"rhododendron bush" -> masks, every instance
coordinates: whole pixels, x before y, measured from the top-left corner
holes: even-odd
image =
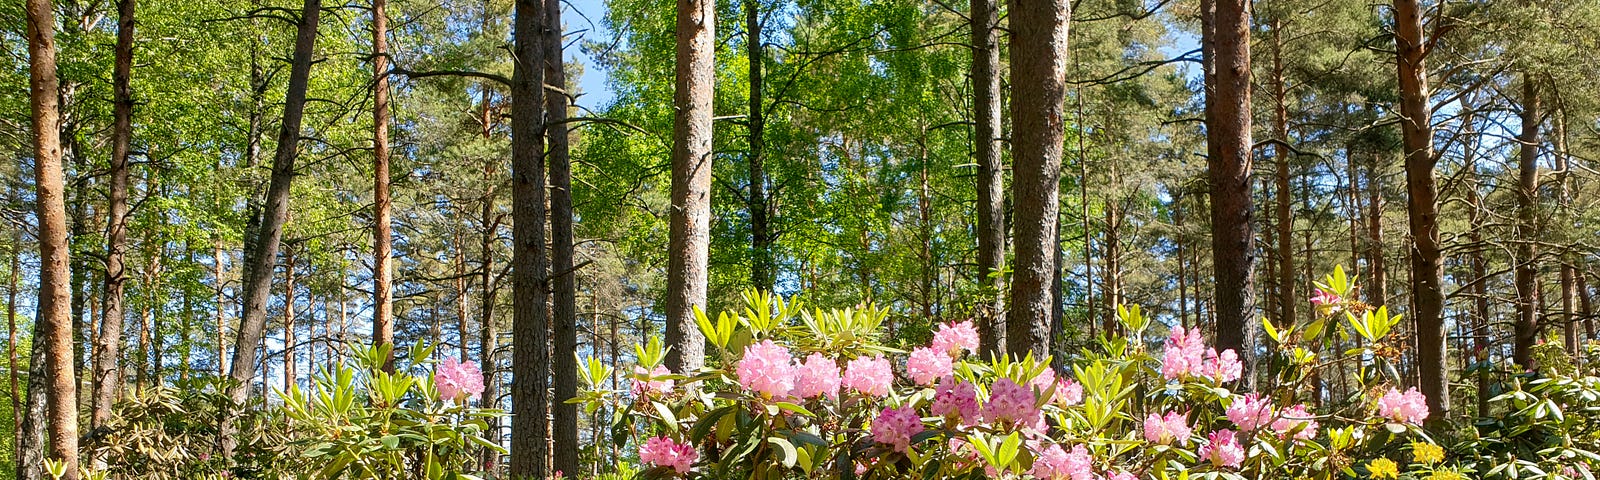
[[[709,346],[708,365],[699,371],[670,372],[660,365],[665,353],[659,338],[636,348],[637,362],[628,392],[597,389],[609,368],[590,358],[584,376],[592,387],[577,399],[591,415],[602,408],[618,409],[610,440],[636,451],[649,477],[742,478],[1027,478],[1057,480],[1227,478],[1468,478],[1474,465],[1450,460],[1421,426],[1431,418],[1424,396],[1400,380],[1392,363],[1403,342],[1391,333],[1402,318],[1351,299],[1352,285],[1340,269],[1317,284],[1316,319],[1294,324],[1261,323],[1266,342],[1251,370],[1240,352],[1213,348],[1204,330],[1154,322],[1136,307],[1119,308],[1120,334],[1100,338],[1094,347],[1077,352],[988,359],[978,356],[978,333],[970,321],[939,325],[927,343],[890,346],[877,341],[887,312],[869,305],[853,309],[803,310],[799,302],[748,292],[744,311],[697,318]],[[1353,370],[1360,394],[1350,398],[1329,398],[1315,379],[1335,369]],[[1325,345],[1352,347],[1337,352]]]

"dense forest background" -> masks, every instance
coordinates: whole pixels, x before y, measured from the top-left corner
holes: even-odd
[[[921,342],[943,321],[979,319],[993,353],[1008,312],[1013,343],[1021,321],[1049,327],[1045,349],[1066,358],[1115,326],[1116,305],[1137,305],[1166,325],[1196,326],[1251,349],[1263,316],[1284,325],[1312,319],[1313,282],[1338,266],[1361,279],[1363,300],[1406,315],[1402,373],[1457,419],[1482,413],[1490,371],[1532,367],[1541,343],[1575,352],[1596,338],[1600,132],[1600,1],[1102,0],[1047,2],[1067,15],[1050,58],[1016,42],[1017,24],[1042,17],[988,0],[680,0],[608,0],[600,10],[532,0],[387,0],[340,2],[261,0],[31,0],[0,5],[0,157],[0,230],[10,374],[4,455],[21,472],[41,446],[20,420],[44,407],[46,288],[65,287],[70,370],[85,434],[106,420],[124,392],[232,376],[234,400],[266,396],[346,357],[348,343],[436,344],[433,356],[471,359],[484,365],[489,403],[520,413],[554,407],[553,422],[518,428],[536,443],[554,437],[556,467],[606,465],[605,419],[561,413],[574,388],[574,353],[628,366],[634,345],[659,334],[683,342],[690,306],[713,312],[740,307],[747,288],[800,296],[808,306],[879,305],[895,312],[886,325],[890,341]],[[28,24],[42,11],[53,14],[67,276],[47,276],[33,115]],[[578,77],[604,74],[607,102],[584,109]],[[1061,74],[1042,84],[1013,75],[1040,59]],[[513,425],[521,416],[494,431],[517,451]],[[1349,386],[1325,378],[1332,398]],[[1031,125],[1054,121],[1054,138]],[[685,71],[704,77],[685,90]]]

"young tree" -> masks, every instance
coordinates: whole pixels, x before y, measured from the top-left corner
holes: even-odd
[[[763,25],[759,0],[744,0],[746,20],[746,50],[749,76],[748,119],[749,152],[748,157],[749,188],[746,208],[750,218],[752,256],[750,277],[752,286],[757,289],[770,290],[774,287],[774,261],[771,249],[774,238],[769,217],[771,205],[766,185],[767,177],[765,166],[766,156],[763,62],[764,62]]]
[[[1011,75],[1014,92],[1011,110],[1013,121],[1013,178],[1012,193],[1015,203],[1015,264],[1007,329],[1007,353],[1016,357],[1032,352],[1037,357],[1050,352],[1050,321],[1056,300],[1052,295],[1055,271],[1060,163],[1064,136],[1065,61],[1070,14],[1069,4],[1062,0],[1010,0]]]
[[[1004,172],[1002,163],[1001,124],[1001,103],[998,34],[998,7],[995,0],[970,0],[972,54],[971,69],[976,143],[974,149],[978,171],[976,181],[977,195],[978,283],[994,290],[994,297],[983,302],[980,323],[983,329],[981,342],[984,355],[994,357],[1004,353],[1007,332],[1002,295],[1005,252]]]
[[[299,21],[284,106],[282,123],[277,142],[266,200],[254,242],[246,257],[243,291],[245,298],[231,363],[229,397],[233,404],[224,415],[219,432],[223,455],[230,455],[237,444],[233,410],[245,402],[255,375],[257,349],[261,343],[275,263],[289,213],[290,187],[295,175],[295,162],[320,14],[321,0],[305,0]]]
[[[1394,0],[1397,69],[1400,92],[1399,114],[1405,153],[1405,170],[1408,198],[1407,208],[1411,238],[1411,289],[1415,304],[1413,318],[1417,329],[1418,363],[1421,391],[1426,396],[1429,409],[1435,413],[1429,419],[1443,419],[1449,416],[1449,389],[1445,370],[1447,365],[1443,316],[1444,298],[1441,286],[1443,271],[1438,223],[1438,194],[1434,174],[1436,159],[1432,146],[1431,111],[1425,60],[1428,53],[1422,30],[1422,10],[1417,0]]]
[[[56,70],[54,6],[52,0],[27,0],[24,8],[29,55],[31,123],[34,136],[34,162],[40,267],[36,322],[42,326],[34,348],[45,352],[48,397],[49,441],[51,456],[66,466],[65,480],[78,480],[78,429],[77,384],[73,369],[74,347],[73,327],[70,312],[71,292],[68,268],[70,257],[67,235],[64,177],[60,139],[59,85]]]
[[[527,477],[544,478],[548,471],[549,409],[548,376],[550,371],[548,302],[549,298],[548,261],[545,250],[546,192],[544,145],[545,24],[546,14],[543,0],[517,0],[514,15],[514,63],[511,90],[512,175],[513,181],[513,325],[512,398],[513,410],[520,413],[512,418],[510,475],[514,478]]]
[[[694,320],[694,307],[704,307],[707,298],[710,213],[712,170],[712,104],[714,88],[715,32],[715,2],[708,0],[677,0],[676,88],[674,96],[675,114],[673,143],[666,310],[666,342],[671,348],[666,359],[667,367],[675,372],[691,374],[702,366],[704,361],[704,339]]]
[[[1540,333],[1539,317],[1541,300],[1537,276],[1539,271],[1538,251],[1534,244],[1539,240],[1538,221],[1538,160],[1540,145],[1539,130],[1541,122],[1541,100],[1538,86],[1533,75],[1523,74],[1522,89],[1518,166],[1516,246],[1514,283],[1516,294],[1516,320],[1514,324],[1514,361],[1525,368],[1535,368],[1532,351]]]

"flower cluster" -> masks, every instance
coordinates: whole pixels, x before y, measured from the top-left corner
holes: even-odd
[[[1310,440],[1316,437],[1319,425],[1305,405],[1301,404],[1284,409],[1279,415],[1277,419],[1272,422],[1271,429],[1280,436],[1285,436],[1292,433],[1294,438],[1298,440]]]
[[[953,359],[945,353],[926,347],[920,347],[912,351],[907,360],[907,372],[913,381],[920,385],[931,385],[939,379],[951,374],[953,367]]]
[[[794,387],[796,370],[789,350],[785,347],[776,344],[771,340],[765,340],[760,343],[749,345],[737,365],[736,370],[741,386],[748,390],[758,393],[767,398],[779,398],[787,396]]]
[[[979,420],[979,406],[977,397],[976,386],[966,381],[957,381],[952,377],[944,377],[939,383],[929,411],[935,415],[954,419],[959,423],[969,425]]]
[[[642,462],[659,467],[669,467],[680,474],[687,473],[698,458],[698,453],[692,445],[686,444],[680,444],[665,436],[659,436],[648,439],[640,449],[639,455]]]
[[[899,408],[884,408],[876,419],[872,422],[871,433],[875,441],[893,446],[895,451],[906,452],[909,448],[911,437],[925,430],[920,417],[914,408],[907,406]]]
[[[872,357],[859,357],[848,362],[842,380],[843,385],[858,392],[874,397],[882,397],[888,394],[892,387],[893,375],[890,362],[880,354]]]
[[[1208,435],[1208,442],[1199,449],[1199,457],[1218,467],[1239,468],[1245,457],[1245,449],[1237,440],[1236,432],[1229,430],[1218,430]]]
[[[1165,414],[1151,413],[1144,422],[1144,436],[1147,441],[1157,444],[1166,445],[1186,445],[1192,434],[1192,430],[1189,426],[1187,416],[1174,411]]]
[[[1035,446],[1039,453],[1029,473],[1037,479],[1058,480],[1089,480],[1095,478],[1092,470],[1093,458],[1083,445],[1075,445],[1070,452],[1064,449],[1058,444],[1052,444],[1041,449]]]
[[[1031,425],[1039,421],[1040,412],[1035,405],[1036,398],[1032,390],[1028,387],[1019,385],[1007,378],[999,378],[990,387],[990,399],[983,407],[982,412],[984,420],[991,423],[1015,423],[1027,425]]]
[[[1378,403],[1379,415],[1397,423],[1419,425],[1428,418],[1429,412],[1425,396],[1412,387],[1403,394],[1396,389],[1392,389],[1380,398]]]
[[[485,389],[483,374],[476,364],[470,361],[462,362],[454,358],[445,358],[437,367],[434,376],[434,383],[442,399],[460,402],[464,403],[477,398]]]
[[[634,376],[631,380],[631,393],[637,397],[644,397],[669,394],[675,386],[675,381],[670,379],[658,379],[656,378],[671,375],[671,371],[664,366],[657,365],[653,370],[647,370],[639,366],[634,366]]]
[[[931,341],[930,346],[933,350],[945,352],[953,357],[959,357],[963,350],[967,352],[976,352],[979,347],[979,335],[973,323],[969,321],[941,325]]]
[[[838,398],[841,381],[840,370],[836,362],[819,353],[812,353],[796,370],[797,377],[792,394],[804,398],[815,398],[822,395],[833,401]]]
[[[1243,367],[1236,352],[1230,349],[1219,352],[1205,347],[1203,337],[1199,329],[1186,330],[1182,327],[1173,327],[1166,343],[1163,356],[1162,373],[1167,380],[1180,380],[1190,376],[1210,378],[1217,384],[1237,380],[1242,376]]]
[[[1249,432],[1266,425],[1274,419],[1274,409],[1269,399],[1263,398],[1254,393],[1250,393],[1236,399],[1226,410],[1226,416],[1242,431]]]

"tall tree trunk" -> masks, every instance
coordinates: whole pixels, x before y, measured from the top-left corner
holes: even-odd
[[[977,200],[978,283],[992,290],[991,295],[980,303],[981,343],[984,357],[994,358],[1004,353],[1006,330],[1003,301],[1005,248],[1004,194],[1001,134],[1001,104],[998,29],[998,8],[995,0],[971,0],[972,71],[974,102],[975,162],[979,170],[976,180]]]
[[[457,229],[453,239],[455,276],[452,281],[456,297],[454,303],[456,309],[458,354],[457,358],[462,361],[468,361],[470,355],[468,315],[469,305],[468,279],[466,253],[467,252],[465,231]],[[465,213],[463,208],[460,213]]]
[[[1235,349],[1253,366],[1254,327],[1254,274],[1255,260],[1251,166],[1250,61],[1250,2],[1243,0],[1215,0],[1209,24],[1210,37],[1202,39],[1202,43],[1212,51],[1208,65],[1206,124],[1208,151],[1208,175],[1211,197],[1211,227],[1216,303],[1215,308],[1218,349]]]
[[[1278,275],[1278,301],[1281,312],[1278,322],[1282,325],[1293,325],[1296,320],[1296,313],[1299,297],[1296,283],[1292,233],[1294,220],[1291,213],[1290,168],[1288,141],[1287,89],[1282,55],[1283,43],[1282,35],[1283,19],[1272,19],[1273,95],[1274,104],[1273,133],[1278,143],[1274,143],[1276,200]]]
[[[40,264],[36,322],[40,325],[34,350],[43,352],[47,370],[34,372],[47,374],[49,385],[37,385],[48,392],[50,447],[52,457],[65,464],[67,472],[62,479],[78,480],[78,439],[77,382],[74,372],[74,334],[70,308],[72,293],[70,285],[68,233],[60,136],[59,85],[56,73],[53,2],[49,0],[26,0],[25,17],[29,51],[31,121],[34,134],[35,194],[37,210]]]
[[[674,372],[692,374],[704,364],[704,339],[694,321],[694,309],[705,305],[707,293],[709,233],[712,169],[712,139],[715,45],[715,2],[708,0],[677,0],[677,25],[674,142],[672,158],[671,204],[669,226],[665,341],[671,349],[666,355],[666,366]]]
[[[546,193],[544,142],[545,13],[543,0],[517,0],[513,34],[515,58],[511,94],[512,101],[513,253],[513,312],[512,409],[520,414],[513,416],[509,475],[513,477],[545,477],[548,473],[549,409],[548,376],[550,372],[548,303],[549,299],[548,260],[545,249]]]
[[[1062,0],[1010,0],[1011,76],[1014,93],[1011,109],[1013,121],[1013,178],[1012,193],[1015,203],[1015,265],[1007,323],[1007,354],[1014,356],[1031,354],[1041,357],[1050,353],[1049,322],[1056,300],[1052,297],[1059,202],[1058,195],[1063,136],[1065,57],[1067,53],[1070,5]]]
[[[1575,258],[1569,254],[1563,254],[1560,273],[1561,302],[1562,308],[1561,312],[1564,346],[1569,354],[1579,357],[1579,340],[1577,328],[1576,301],[1577,292],[1575,281],[1578,274],[1574,264]],[[1565,111],[1563,107],[1552,121],[1554,131],[1552,136],[1555,152],[1556,171],[1559,172],[1559,192],[1560,208],[1564,217],[1571,218],[1570,159],[1567,149]]]
[[[553,448],[553,470],[578,474],[580,466],[578,455],[578,406],[567,401],[577,396],[577,316],[575,303],[576,283],[574,252],[573,211],[569,139],[570,128],[567,119],[570,99],[567,95],[563,46],[562,2],[550,0],[545,3],[546,14],[545,59],[545,83],[551,87],[545,99],[549,151],[552,252],[553,288],[554,354],[552,360],[554,398],[551,403],[553,412],[553,441],[559,448]]]
[[[1431,143],[1431,115],[1425,58],[1427,54],[1422,34],[1422,13],[1417,0],[1395,0],[1397,67],[1401,95],[1400,106],[1401,128],[1406,155],[1405,164],[1408,198],[1408,213],[1411,238],[1411,291],[1416,307],[1413,316],[1416,325],[1421,389],[1433,414],[1429,419],[1437,421],[1449,418],[1449,393],[1446,370],[1445,326],[1443,316],[1444,298],[1441,285],[1443,273],[1438,224],[1438,196],[1434,173],[1436,161]]]
[[[1525,368],[1533,368],[1532,349],[1540,335],[1539,314],[1540,299],[1537,280],[1538,268],[1536,242],[1539,236],[1537,226],[1539,130],[1541,119],[1539,91],[1532,75],[1524,74],[1522,81],[1521,133],[1519,139],[1517,231],[1515,280],[1517,317],[1514,327],[1514,362]]]
[[[21,480],[40,480],[46,478],[43,468],[48,417],[49,398],[51,381],[48,368],[47,349],[36,339],[44,339],[47,332],[48,324],[35,321],[33,330],[34,348],[31,348],[27,385],[25,408],[21,418],[18,437],[16,463],[16,479]]]
[[[374,252],[373,275],[374,286],[373,341],[375,346],[389,345],[393,348],[394,333],[392,295],[391,247],[392,243],[389,150],[389,120],[388,64],[386,0],[373,0],[373,65],[375,80],[373,85],[374,115],[373,145],[374,159]],[[384,364],[384,370],[392,373],[394,369],[394,357],[392,349]]]
[[[481,204],[481,221],[484,227],[480,241],[480,288],[479,361],[484,377],[484,390],[481,405],[488,408],[497,408],[499,392],[497,371],[498,365],[495,356],[498,340],[495,313],[497,298],[497,289],[494,283],[494,247],[498,240],[497,236],[499,219],[495,212],[496,161],[490,160],[484,168],[485,193]],[[482,463],[486,471],[494,471],[499,459],[499,453],[486,447],[482,453]],[[487,418],[489,438],[498,444],[501,439],[500,419],[496,417]],[[488,96],[486,92],[484,99],[485,124],[483,133],[486,140],[490,135],[490,124],[488,120]]]
[[[1380,180],[1381,154],[1373,152],[1366,177],[1368,197],[1367,202],[1368,212],[1367,216],[1368,238],[1367,246],[1368,252],[1368,267],[1370,271],[1370,278],[1367,303],[1374,305],[1386,305],[1388,301],[1388,273],[1386,261],[1383,221],[1384,200],[1382,194],[1382,181]]]
[[[110,164],[105,291],[101,323],[94,354],[91,431],[100,429],[110,417],[119,387],[118,372],[122,332],[124,289],[126,279],[125,252],[127,239],[128,195],[128,161],[132,131],[131,119],[133,104],[130,85],[133,55],[134,15],[136,0],[118,0],[118,24],[113,77],[113,102],[112,155]]]
[[[271,178],[258,232],[245,263],[245,272],[243,284],[244,306],[236,339],[230,374],[233,382],[227,390],[233,405],[225,410],[219,433],[224,456],[230,456],[237,442],[236,410],[244,404],[256,373],[257,354],[266,320],[266,307],[271,291],[271,282],[283,232],[289,213],[290,187],[295,174],[295,165],[309,77],[319,22],[321,0],[305,0],[301,13],[287,88],[281,127],[274,156]]]
[[[765,155],[766,146],[764,135],[765,125],[763,91],[763,54],[762,31],[763,25],[760,14],[760,0],[745,0],[747,62],[749,66],[749,158],[748,165],[750,186],[747,207],[751,225],[751,282],[753,287],[762,290],[773,290],[775,280],[774,263],[771,245],[774,240],[770,224],[771,207],[766,186]]]
[[[226,351],[226,328],[227,324],[225,314],[226,308],[225,287],[225,259],[222,239],[219,237],[214,240],[213,249],[213,274],[215,293],[215,301],[214,318],[216,329],[216,343],[217,377],[221,378],[227,374]]]

